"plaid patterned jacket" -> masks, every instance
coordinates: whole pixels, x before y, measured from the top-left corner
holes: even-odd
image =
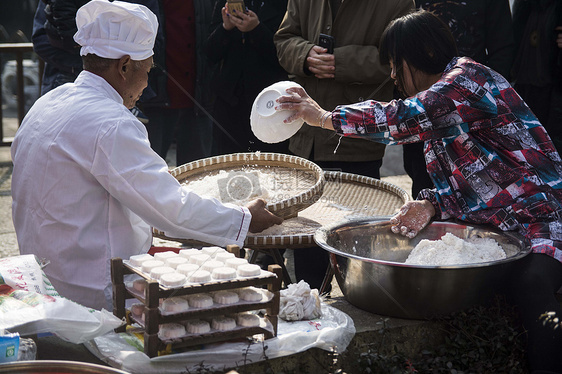
[[[468,58],[454,58],[446,68],[440,80],[427,90],[405,100],[394,100],[389,103],[370,101],[335,108],[332,117],[334,127],[338,133],[345,136],[360,137],[387,144],[400,144],[423,141],[427,169],[436,189],[421,191],[418,198],[431,201],[436,211],[436,219],[457,219],[470,223],[492,225],[503,230],[516,230],[529,239],[535,253],[546,253],[562,262],[562,162],[548,134],[529,108],[505,79],[494,71]]]

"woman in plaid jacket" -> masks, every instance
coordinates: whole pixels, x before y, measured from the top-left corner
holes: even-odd
[[[381,59],[390,63],[392,77],[407,99],[388,102],[369,101],[338,107],[332,112],[323,110],[300,88],[289,89],[292,94],[279,99],[278,108],[297,111],[287,122],[301,116],[308,124],[333,130],[344,136],[359,137],[388,144],[423,142],[427,170],[436,188],[421,190],[418,200],[407,203],[392,220],[394,232],[412,238],[433,219],[457,219],[468,223],[489,225],[505,230],[517,231],[529,240],[533,252],[521,262],[517,271],[505,283],[508,295],[518,307],[528,335],[528,353],[531,372],[562,373],[562,333],[551,325],[544,325],[540,315],[551,311],[560,319],[561,308],[554,295],[562,283],[562,165],[560,157],[545,129],[525,103],[502,76],[489,68],[465,57],[458,58],[454,40],[447,26],[430,12],[420,11],[395,20],[385,31],[381,40]]]

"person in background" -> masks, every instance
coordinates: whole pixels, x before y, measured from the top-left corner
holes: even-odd
[[[88,1],[87,0],[75,1],[68,1],[67,4],[63,4],[65,0],[39,0],[34,19],[32,39],[35,53],[45,62],[45,66],[42,79],[41,94],[45,94],[52,89],[68,82],[73,82],[82,70],[82,60],[79,53],[79,47],[72,38],[76,30],[75,17],[77,9]],[[59,3],[63,9],[57,12]]]
[[[261,151],[287,153],[287,142],[272,144],[263,143],[253,135],[250,125],[250,115],[253,102],[262,89],[274,83],[287,80],[287,74],[279,64],[273,42],[273,34],[277,29],[287,8],[287,0],[245,0],[247,11],[243,13],[230,11],[225,0],[217,0],[214,7],[211,30],[206,46],[206,51],[210,62],[216,66],[215,76],[212,81],[212,87],[217,96],[212,113],[216,124],[213,131],[215,155],[243,152]]]
[[[416,0],[416,7],[430,11],[442,19],[449,27],[456,41],[459,55],[468,57],[493,69],[509,80],[511,67],[513,62],[515,47],[510,7],[508,0],[474,0],[470,1],[454,0]],[[423,159],[423,143],[403,144],[404,169],[412,180],[412,195],[414,199],[422,189],[433,187],[432,183],[425,169],[425,163]]]
[[[347,137],[357,137],[390,144],[424,142],[426,166],[435,188],[421,190],[417,200],[406,203],[391,220],[393,232],[413,239],[431,220],[456,219],[469,224],[488,225],[506,231],[516,231],[528,240],[532,252],[520,260],[505,284],[509,300],[517,306],[527,333],[529,366],[532,373],[562,373],[562,331],[542,322],[541,315],[549,313],[558,320],[562,315],[562,308],[554,296],[562,281],[562,161],[546,131],[537,118],[505,78],[493,70],[467,57],[458,57],[454,38],[446,25],[435,14],[422,10],[395,20],[389,25],[381,39],[380,55],[381,63],[390,62],[393,80],[406,99],[387,102],[369,101],[335,107],[334,111],[325,111],[302,88],[289,88],[290,95],[279,98],[277,109],[296,111],[286,121],[302,118],[310,125],[330,130]]]
[[[413,0],[386,1],[382,0],[289,0],[287,12],[274,38],[280,63],[294,81],[302,85],[313,98],[324,107],[334,107],[340,104],[347,104],[369,98],[388,100],[392,99],[393,87],[389,78],[389,67],[380,63],[378,58],[380,36],[390,21],[413,10],[414,6]],[[324,169],[336,170],[375,178],[379,178],[385,146],[360,139],[342,138],[322,129],[304,125],[289,141],[289,150],[296,155],[312,160]],[[329,255],[319,247],[294,250],[296,280],[304,280],[313,288],[320,288],[329,263]],[[334,40],[332,53],[320,45],[320,34],[326,34]]]
[[[0,16],[0,42],[5,43],[28,43],[31,36],[33,24],[32,19],[35,12],[38,0],[23,0],[21,1],[3,1],[1,5],[2,8],[2,12]]]
[[[513,7],[513,13],[514,33],[518,49],[512,72],[514,81],[514,87],[533,111],[548,132],[559,152],[562,150],[562,0],[544,0],[538,1],[516,0]]]
[[[172,143],[176,142],[176,156],[175,165],[179,166],[189,162],[211,156],[212,138],[212,121],[209,114],[212,104],[212,96],[210,85],[211,70],[204,51],[204,45],[208,36],[213,4],[211,0],[160,0],[160,5],[163,34],[163,53],[155,53],[155,66],[151,71],[149,78],[149,86],[155,91],[155,96],[139,103],[139,107],[148,118],[147,128],[151,147],[165,160]]]
[[[440,18],[448,25],[456,41],[459,56],[466,56],[493,69],[510,81],[510,73],[513,62],[515,50],[515,45],[513,37],[513,29],[509,0],[473,0],[468,2],[459,0],[415,0],[416,7],[432,12]]]
[[[62,85],[39,98],[26,115],[14,138],[11,149],[13,163],[12,188],[13,221],[21,254],[32,254],[51,262],[43,269],[56,290],[63,296],[91,308],[112,310],[112,291],[110,273],[110,258],[126,258],[149,251],[152,240],[152,227],[178,238],[188,238],[222,246],[231,244],[242,245],[248,231],[259,232],[272,225],[281,223],[282,219],[267,211],[263,200],[254,200],[246,207],[223,204],[214,199],[202,198],[182,185],[169,173],[167,163],[150,148],[145,127],[130,111],[147,85],[148,75],[153,63],[153,51],[158,25],[156,16],[145,6],[119,1],[91,0],[78,10],[76,20],[78,30],[73,39],[81,46],[84,69],[73,83]]]

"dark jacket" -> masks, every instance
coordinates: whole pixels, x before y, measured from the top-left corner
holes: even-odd
[[[554,84],[562,90],[562,51],[557,45],[556,40],[558,33],[555,28],[562,25],[562,0],[515,0],[513,8],[513,19],[515,43],[518,47],[517,55],[513,67],[513,78],[520,84],[526,84],[539,87],[545,87]]]
[[[416,0],[416,6],[433,12],[441,18],[450,28],[455,38],[460,56],[466,56],[493,69],[509,79],[511,66],[513,62],[515,47],[510,9],[508,0],[479,0],[461,1],[439,0]]]
[[[72,36],[68,37],[70,33],[60,34],[55,34],[56,27],[51,24],[47,19],[46,7],[51,7],[43,1],[39,1],[34,19],[33,28],[32,39],[34,50],[41,59],[46,63],[43,78],[41,92],[43,94],[60,85],[74,80],[82,69],[82,60],[80,54],[80,46],[73,41]],[[78,8],[76,4],[73,15],[71,19],[73,23],[74,32],[76,32],[75,14]],[[63,19],[62,22],[68,26],[68,20]],[[48,36],[47,29],[50,29]]]
[[[195,112],[198,117],[207,117],[205,111],[209,112],[212,106],[214,95],[210,88],[210,81],[214,69],[209,62],[204,50],[206,42],[210,32],[210,22],[212,17],[213,5],[213,0],[194,0],[196,44],[195,48],[196,52],[196,57]],[[143,108],[157,108],[168,107],[170,104],[167,88],[167,75],[163,68],[166,66],[166,59],[165,55],[166,43],[164,8],[159,0],[160,8],[160,12],[159,19],[161,24],[159,31],[162,37],[162,44],[159,50],[162,53],[155,53],[154,58],[155,67],[151,71],[149,75],[149,85],[156,95],[144,101],[139,105]]]
[[[77,30],[75,18],[77,10],[82,6],[86,4],[89,0],[41,0],[45,5],[45,17],[46,21],[44,25],[45,32],[50,42],[54,47],[65,50],[79,48],[73,37]]]
[[[215,4],[211,26],[212,31],[207,41],[206,48],[207,55],[211,63],[217,64],[217,69],[212,85],[217,95],[223,100],[234,106],[242,99],[247,103],[252,103],[261,90],[269,85],[279,81],[287,80],[287,74],[279,64],[273,40],[273,35],[277,30],[287,8],[287,0],[246,1],[246,6],[257,14],[261,23],[252,31],[244,34],[236,28],[228,31],[223,28],[221,10],[225,6],[226,0],[218,0]]]

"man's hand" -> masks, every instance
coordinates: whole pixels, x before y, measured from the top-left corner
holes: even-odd
[[[430,221],[435,214],[435,209],[429,200],[417,200],[415,201],[410,201],[403,205],[400,210],[399,213],[392,217],[390,221],[393,226],[391,228],[392,232],[405,236],[409,238],[414,238]]]
[[[266,202],[262,199],[257,199],[248,203],[247,207],[252,215],[251,224],[250,222],[249,231],[253,233],[257,233],[262,231],[276,224],[281,224],[283,221],[283,219],[275,215],[266,209]]]
[[[319,46],[314,46],[309,52],[307,57],[305,61],[305,67],[311,72],[319,79],[334,78],[335,76],[335,55],[327,53],[327,49]]]

